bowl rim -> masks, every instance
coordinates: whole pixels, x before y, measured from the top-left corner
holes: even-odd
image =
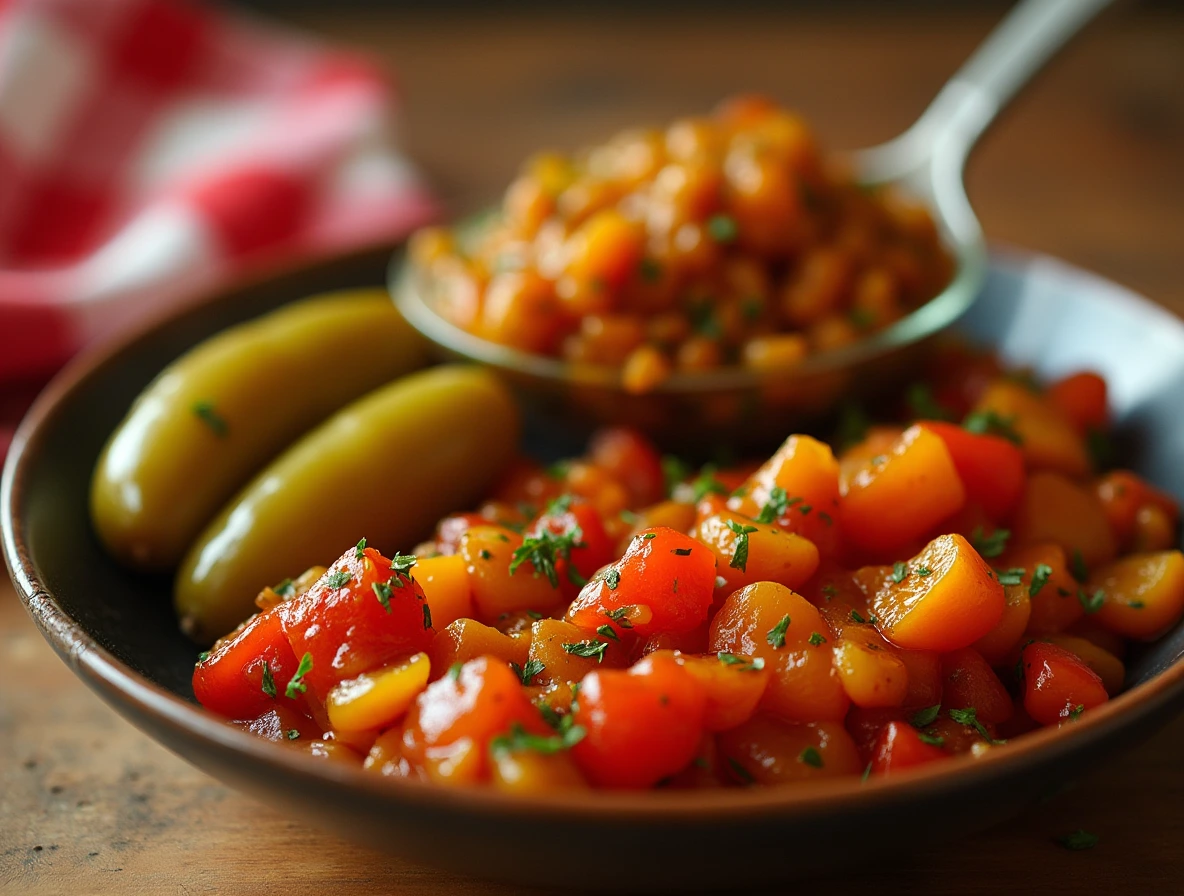
[[[357,798],[488,816],[594,821],[614,818],[668,825],[711,824],[867,810],[989,784],[1036,765],[1052,763],[1114,737],[1171,704],[1184,702],[1184,659],[1178,660],[1149,679],[1082,716],[1071,728],[1044,728],[1024,735],[1022,740],[977,758],[962,756],[885,778],[850,776],[780,788],[728,788],[706,791],[601,791],[520,796],[483,788],[451,788],[416,781],[378,778],[359,769],[323,762],[257,738],[157,684],[108,652],[64,609],[37,578],[25,528],[28,477],[50,426],[62,416],[64,402],[92,377],[118,361],[123,351],[150,339],[165,326],[212,305],[230,304],[246,289],[268,279],[267,275],[222,291],[201,305],[194,303],[156,315],[132,331],[80,356],[58,374],[35,402],[15,434],[0,481],[0,533],[4,556],[21,601],[46,640],[82,681],[143,730],[139,717],[150,717],[156,727],[249,765],[281,772],[288,780],[335,786]],[[1134,292],[1089,272],[1041,254],[1006,249],[992,253],[992,267],[1020,273],[1036,264],[1080,287],[1085,285],[1106,303],[1120,305],[1159,326],[1170,326],[1184,345],[1184,322]],[[305,273],[357,259],[349,255],[294,268],[291,273]]]

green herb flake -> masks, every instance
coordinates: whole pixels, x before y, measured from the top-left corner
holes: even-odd
[[[479,553],[479,557],[483,560],[490,560],[493,556],[491,552],[487,549],[482,549]]]
[[[726,215],[715,215],[707,220],[707,231],[716,242],[725,244],[734,242],[738,236],[738,227],[735,219]]]
[[[976,708],[972,707],[949,709],[947,714],[955,723],[974,728],[989,744],[1001,744],[1006,741],[994,739],[983,724],[977,718]]]
[[[367,546],[367,539],[363,536],[356,545],[355,552],[356,559],[362,560],[365,556],[364,552]]]
[[[818,632],[812,632],[808,639],[808,643],[814,646],[819,646],[828,642],[826,638]]]
[[[721,652],[717,654],[717,659],[723,664],[736,667],[738,671],[758,671],[765,668],[765,663],[764,659],[760,657],[756,657],[749,659],[727,652]]]
[[[311,654],[307,652],[302,656],[295,673],[287,685],[285,691],[286,696],[291,699],[295,699],[297,694],[301,694],[306,692],[307,686],[303,680],[305,676],[313,667],[313,660]]]
[[[621,574],[619,570],[611,566],[603,575],[603,581],[610,590],[614,590],[620,585]]]
[[[268,661],[264,660],[262,666],[262,673],[261,690],[268,697],[275,698],[277,694],[277,690],[273,675]]]
[[[824,764],[823,758],[818,750],[811,746],[807,746],[800,754],[798,758],[800,762],[815,768],[822,768]]]
[[[447,674],[453,682],[458,682],[463,666],[463,664],[459,662],[455,662],[450,666]]]
[[[325,582],[328,587],[335,589],[343,587],[352,580],[352,575],[347,571],[339,570],[329,574],[325,578]]]
[[[226,438],[229,433],[229,427],[227,421],[217,412],[213,403],[207,400],[197,400],[191,406],[192,413],[200,420],[219,438]]]
[[[949,420],[951,415],[936,399],[929,384],[917,382],[909,386],[906,395],[906,402],[914,418],[924,420]]]
[[[862,624],[866,623],[868,621],[857,610],[853,609],[850,612],[850,617],[855,623]]]
[[[1001,437],[1017,445],[1022,445],[1023,439],[1013,426],[1015,420],[1014,416],[1004,417],[991,410],[971,412],[964,420],[962,427],[969,432],[981,435],[992,435]]]
[[[922,577],[927,577],[932,575],[932,570],[925,566],[915,568],[914,572],[917,576]]]
[[[1098,589],[1091,594],[1079,589],[1078,592],[1078,599],[1084,609],[1086,614],[1094,614],[1101,610],[1105,602],[1106,594],[1104,590]]]
[[[937,747],[942,747],[945,743],[944,737],[928,733],[928,732],[921,731],[917,733],[920,741],[926,744]]]
[[[383,582],[373,582],[372,588],[379,602],[388,614],[392,612],[390,602],[392,591],[390,584]]]
[[[996,569],[995,572],[1000,585],[1007,586],[1018,586],[1022,584],[1023,578],[1026,574],[1026,569],[1022,568],[1009,568],[1001,570]]]
[[[746,571],[749,549],[749,534],[757,531],[757,527],[743,525],[733,520],[728,520],[726,526],[737,536],[734,554],[729,566],[741,570],[742,572]]]
[[[671,553],[678,556],[689,556],[692,552],[692,548],[676,548],[671,550]]]
[[[647,533],[641,536],[643,540],[648,541],[653,539],[657,537],[655,533]]]
[[[596,657],[598,663],[602,663],[608,643],[597,639],[590,639],[574,643],[568,642],[562,643],[562,648],[571,655],[586,658]]]
[[[770,491],[768,498],[762,507],[756,519],[757,523],[771,524],[786,514],[789,507],[789,500],[785,489],[775,485]]]
[[[634,626],[628,617],[635,609],[635,605],[628,605],[609,611],[605,611],[604,615],[612,621],[618,624],[624,629],[630,629]]]
[[[828,583],[822,586],[821,591],[822,594],[827,601],[832,600],[838,593],[836,586],[832,583]]]
[[[898,584],[903,582],[908,575],[908,567],[904,562],[898,561],[893,564],[893,571],[890,576],[893,582]]]
[[[870,761],[866,766],[862,774],[860,779],[861,783],[865,783],[871,775],[872,769],[872,764]]]
[[[1089,577],[1089,569],[1085,562],[1080,549],[1074,549],[1072,553],[1069,566],[1069,570],[1074,579],[1079,583],[1083,583],[1087,581]]]
[[[775,649],[784,648],[786,641],[786,635],[788,628],[791,623],[790,616],[786,613],[773,628],[769,630],[766,636],[766,642]]]
[[[559,578],[557,565],[561,560],[570,559],[571,551],[576,548],[584,547],[582,528],[575,526],[559,536],[545,527],[537,535],[525,538],[521,546],[514,550],[509,567],[509,572],[512,577],[523,563],[530,563],[535,577],[542,575],[546,577],[553,588],[559,588]]]
[[[985,559],[992,559],[1001,555],[1005,550],[1011,534],[1008,529],[997,529],[989,535],[985,534],[981,524],[972,531],[971,542],[976,551]]]
[[[1029,587],[1029,597],[1035,597],[1048,582],[1053,572],[1051,566],[1041,563],[1034,567]]]
[[[541,661],[537,659],[529,659],[524,665],[520,667],[515,663],[510,664],[521,682],[525,686],[530,685],[533,678],[545,670],[545,664]]]
[[[285,736],[288,741],[294,741],[300,738],[300,732],[296,729],[290,729],[286,731]]]
[[[917,711],[910,717],[909,721],[912,726],[916,728],[923,728],[932,724],[937,718],[941,709],[940,704],[936,704]]]
[[[824,511],[820,511],[818,515],[819,519],[821,519],[825,525],[829,526],[833,526],[833,520],[832,516],[828,513]]]
[[[599,635],[614,641],[621,641],[615,630],[611,625],[605,624],[601,624],[596,630]]]
[[[296,592],[295,584],[292,579],[286,578],[271,589],[279,596],[287,598],[294,596]]]
[[[1096,835],[1080,829],[1053,839],[1055,843],[1066,849],[1073,851],[1082,851],[1094,848],[1099,842],[1100,838]]]
[[[409,571],[417,564],[417,557],[414,555],[406,555],[396,552],[390,563],[390,569],[402,574],[409,574]]]
[[[581,726],[572,724],[562,732],[552,735],[535,735],[527,732],[521,723],[515,722],[511,728],[510,733],[493,738],[490,744],[490,751],[495,755],[520,752],[532,752],[548,755],[559,753],[570,749],[585,737],[587,731]]]
[[[727,760],[728,765],[732,772],[741,783],[745,785],[752,785],[755,781],[753,775],[740,763],[732,757],[728,755]]]
[[[426,602],[422,605],[423,627],[426,630],[431,629],[433,625],[430,607]]]
[[[1068,715],[1068,719],[1072,721],[1077,721],[1084,712],[1086,707],[1082,704],[1079,704],[1069,709]]]

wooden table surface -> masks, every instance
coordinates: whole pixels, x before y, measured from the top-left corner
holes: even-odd
[[[539,146],[573,147],[625,125],[695,112],[736,89],[761,89],[802,110],[833,148],[856,147],[886,138],[905,126],[991,25],[989,17],[946,9],[888,19],[865,3],[852,13],[694,15],[675,24],[667,16],[544,18],[542,12],[511,17],[456,13],[436,19],[305,13],[301,23],[371,50],[398,68],[404,100],[403,138],[449,197],[492,197],[524,155]],[[224,788],[138,733],[86,690],[44,644],[7,585],[0,585],[0,893],[284,893],[510,894],[518,890],[461,879],[358,850]],[[1050,252],[1112,277],[1184,313],[1184,17],[1131,5],[1110,13],[1064,55],[985,141],[969,172],[970,193],[990,238]],[[1184,717],[1148,743],[1022,818],[955,845],[927,846],[890,867],[838,878],[840,891],[878,887],[880,893],[951,892],[1145,893],[1178,891],[1184,878]],[[1101,836],[1094,851],[1073,853],[1054,845],[1051,838],[1079,827]]]

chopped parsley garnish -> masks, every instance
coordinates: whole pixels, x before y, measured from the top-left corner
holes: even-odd
[[[827,638],[817,632],[812,632],[808,639],[808,643],[814,646],[819,646],[827,642]]]
[[[287,740],[292,741],[299,739],[300,735],[299,731],[296,729],[290,729],[286,731],[285,736]]]
[[[917,568],[914,570],[915,574],[921,577],[926,577],[932,574],[932,570],[926,566],[922,566]]]
[[[490,741],[490,749],[493,754],[531,751],[547,755],[558,753],[569,749],[582,740],[587,732],[579,725],[570,725],[561,733],[546,736],[530,734],[520,723],[515,722],[509,734],[501,735]]]
[[[356,545],[355,552],[356,559],[363,559],[364,555],[364,551],[367,546],[367,539],[363,536]]]
[[[1079,704],[1069,709],[1068,716],[1069,720],[1075,721],[1082,715],[1085,710],[1085,706],[1083,704]]]
[[[426,630],[432,628],[432,620],[430,606],[425,602],[422,607],[423,623],[423,628]]]
[[[1048,582],[1052,574],[1053,570],[1049,565],[1041,563],[1034,567],[1029,587],[1029,596],[1034,598]]]
[[[612,625],[604,624],[596,628],[597,634],[614,641],[620,641],[620,639]]]
[[[658,262],[651,258],[647,257],[643,257],[638,264],[638,271],[642,279],[647,282],[652,283],[657,282],[662,277],[662,267]]]
[[[725,665],[736,666],[738,671],[757,671],[765,668],[765,662],[763,658],[759,657],[755,657],[750,660],[728,652],[721,652],[717,654],[718,660]]]
[[[696,504],[710,494],[728,495],[728,488],[715,477],[715,466],[709,464],[704,466],[695,480],[691,483],[692,491],[692,503]]]
[[[816,748],[809,746],[803,750],[799,756],[799,761],[814,768],[822,768],[824,764],[822,756]]]
[[[964,429],[971,433],[995,435],[1008,440],[1017,445],[1022,445],[1022,438],[1013,426],[1015,420],[1014,416],[1004,417],[991,410],[984,410],[970,413],[964,420],[962,425]]]
[[[1004,586],[1017,586],[1022,584],[1023,577],[1026,573],[1026,569],[1022,568],[1010,568],[1002,570],[995,570],[999,583]]]
[[[923,731],[918,731],[918,738],[924,743],[933,746],[940,747],[944,745],[945,741],[944,737],[928,733]]]
[[[741,570],[742,572],[746,571],[749,549],[749,534],[758,530],[756,526],[745,526],[733,520],[728,520],[726,526],[737,536],[734,554],[729,566]]]
[[[628,615],[636,608],[632,605],[628,605],[619,608],[615,610],[605,611],[605,616],[625,629],[630,629],[633,627]]]
[[[392,591],[390,584],[383,582],[376,582],[372,584],[372,588],[378,600],[388,614],[392,612],[390,602]]]
[[[661,466],[665,482],[667,497],[671,496],[675,488],[690,477],[690,469],[682,460],[674,456],[668,455],[661,458]]]
[[[545,575],[553,588],[559,588],[559,578],[557,564],[561,559],[569,559],[573,548],[584,547],[582,528],[576,526],[559,536],[544,527],[538,535],[525,538],[521,546],[514,550],[509,567],[511,577],[523,563],[529,562],[533,568],[535,577]]]
[[[578,657],[589,658],[595,657],[598,663],[602,663],[608,643],[597,639],[590,639],[574,643],[568,642],[562,643],[562,648],[568,653]]]
[[[860,779],[861,783],[865,783],[871,775],[872,769],[872,764],[870,761],[866,766],[862,774]]]
[[[492,553],[487,549],[481,549],[479,555],[482,560],[488,560],[492,558]]]
[[[307,686],[302,679],[313,667],[313,660],[311,654],[307,652],[302,656],[297,668],[296,672],[288,683],[285,692],[286,696],[291,699],[294,699],[298,693],[306,693]]]
[[[790,617],[787,613],[778,622],[773,628],[768,631],[766,638],[767,643],[771,645],[775,650],[784,647],[786,642],[786,633],[791,622]]]
[[[557,516],[566,513],[570,510],[574,496],[568,492],[555,498],[547,504],[545,514],[551,516]],[[523,514],[528,517],[534,515],[530,511]],[[532,510],[532,508],[527,507],[522,509],[527,509]]]
[[[692,548],[676,548],[672,549],[671,553],[680,556],[689,556],[692,552]]]
[[[972,545],[983,558],[990,559],[1000,556],[1004,551],[1011,533],[1006,529],[997,529],[989,535],[985,534],[981,524],[973,530],[971,538]]]
[[[863,624],[867,622],[867,621],[857,610],[853,609],[850,612],[850,618],[855,622],[859,624]]]
[[[523,685],[529,685],[534,677],[545,670],[545,664],[541,661],[537,659],[530,659],[524,665],[520,667],[515,663],[510,663],[511,667],[518,676]]]
[[[202,651],[198,656],[198,663],[205,662],[209,657],[211,655],[211,651]]]
[[[296,592],[296,586],[291,578],[286,578],[271,589],[279,596],[284,597],[290,597],[294,596]]]
[[[906,395],[907,404],[914,418],[930,420],[950,420],[950,414],[936,399],[929,384],[917,382],[909,386]]]
[[[917,711],[910,717],[909,721],[912,726],[916,728],[923,728],[932,724],[937,718],[940,712],[940,704],[936,704]]]
[[[1055,838],[1055,842],[1064,848],[1073,851],[1080,851],[1092,849],[1098,844],[1100,838],[1096,835],[1081,829]]]
[[[992,744],[1001,744],[1006,741],[994,739],[985,727],[977,718],[976,710],[973,706],[959,709],[950,709],[947,714],[956,723],[974,728],[986,741]]]
[[[830,600],[837,596],[837,589],[833,583],[828,583],[822,586],[821,591],[826,600]]]
[[[455,662],[450,666],[447,674],[452,681],[456,682],[458,681],[462,670],[463,664],[459,662]]]
[[[610,567],[603,575],[603,581],[610,590],[614,590],[619,586],[621,575],[618,569]]]
[[[341,588],[352,580],[352,575],[348,571],[341,570],[328,574],[325,579],[326,584],[330,588]]]
[[[1105,602],[1106,594],[1104,590],[1099,589],[1088,595],[1084,590],[1078,589],[1078,598],[1086,613],[1087,614],[1094,614],[1101,610]]]
[[[730,755],[727,760],[729,766],[734,775],[738,778],[740,782],[746,785],[752,784],[755,780],[752,774],[741,764]]]
[[[228,422],[217,412],[213,403],[207,400],[198,400],[193,403],[191,409],[195,416],[200,420],[219,438],[225,438],[229,432]]]
[[[1080,549],[1074,549],[1070,560],[1069,569],[1070,573],[1077,582],[1083,583],[1089,579],[1089,570]]]
[[[738,227],[736,221],[729,216],[716,214],[707,220],[707,229],[709,234],[717,243],[733,243],[738,237]]]
[[[648,541],[653,539],[657,537],[655,533],[647,533],[641,536],[643,540]]]
[[[272,671],[267,660],[263,660],[261,690],[268,697],[275,698],[277,694],[277,690]]]
[[[828,513],[824,511],[820,511],[818,515],[819,519],[821,519],[825,525],[829,526],[833,525],[833,520],[832,516]]]
[[[908,567],[904,562],[898,561],[893,564],[893,571],[890,576],[893,582],[898,584],[904,581],[908,574]]]
[[[390,569],[403,574],[409,574],[410,569],[416,565],[417,559],[416,555],[406,555],[396,552],[390,563]]]
[[[770,491],[768,497],[755,521],[767,524],[772,523],[786,514],[789,508],[789,501],[785,489],[775,485]]]

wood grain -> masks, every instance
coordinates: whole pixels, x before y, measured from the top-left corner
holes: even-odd
[[[728,92],[745,88],[767,91],[802,110],[832,147],[856,147],[886,138],[906,125],[989,27],[989,18],[959,14],[952,5],[921,18],[868,17],[870,5],[858,15],[695,14],[678,22],[655,16],[574,19],[475,15],[409,19],[305,12],[303,22],[338,39],[363,45],[400,70],[405,141],[451,199],[492,198],[525,154],[542,145],[573,147],[621,126],[703,109]],[[127,725],[80,684],[42,641],[8,586],[0,586],[0,892],[26,894],[316,893],[511,894],[518,889],[466,880],[387,859],[322,835],[305,819],[285,818],[202,775]],[[1130,7],[1110,14],[1070,50],[987,139],[970,170],[970,194],[991,238],[1050,252],[1119,280],[1184,314],[1184,16]],[[1183,718],[1150,742],[1018,820],[951,846],[918,845],[917,853],[894,866],[837,877],[839,891],[1001,893],[1170,892],[1184,879]],[[1051,839],[1079,827],[1097,833],[1102,842],[1091,852],[1070,853]]]

